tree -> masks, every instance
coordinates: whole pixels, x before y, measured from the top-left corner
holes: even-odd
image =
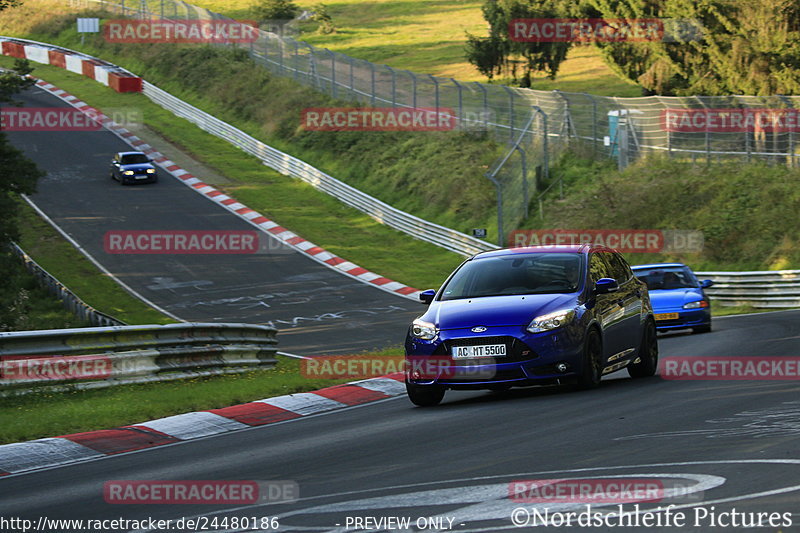
[[[582,0],[581,5],[587,16],[610,18],[659,18],[677,20],[680,27],[671,29],[675,34],[662,41],[597,43],[607,63],[620,75],[638,83],[650,93],[666,95],[714,95],[747,94],[755,95],[800,94],[800,0],[761,0],[754,2],[727,0],[698,0],[637,2],[617,0]],[[691,25],[691,21],[699,22],[700,30],[684,35],[679,31]]]
[[[336,29],[331,16],[329,13],[327,4],[319,3],[312,7],[313,13],[313,20],[314,20],[320,23],[319,31],[324,34],[336,33]]]
[[[10,241],[18,238],[17,217],[18,199],[20,194],[31,194],[35,192],[37,179],[43,174],[35,164],[24,156],[22,152],[10,145],[4,133],[0,132],[0,196],[0,213],[4,213],[0,220],[0,250],[4,250]],[[34,83],[32,79],[24,77],[32,71],[27,60],[17,59],[15,63],[14,71],[0,73],[0,104],[18,104],[13,99],[15,94],[29,87]],[[0,9],[8,6],[0,4]]]
[[[291,0],[260,0],[260,2],[251,7],[252,16],[262,23],[274,25],[278,33],[282,35],[284,31],[284,27],[291,21],[301,12],[301,8]],[[268,31],[273,31],[271,27]]]
[[[530,87],[532,73],[540,72],[553,79],[556,75],[572,44],[571,42],[522,42],[512,39],[509,30],[510,24],[516,19],[542,19],[565,18],[572,10],[569,0],[486,0],[482,7],[483,16],[489,24],[489,36],[484,38],[467,35],[466,56],[468,61],[489,78],[504,72],[511,75],[516,79],[517,58],[521,57],[523,72],[520,82],[521,86]]]

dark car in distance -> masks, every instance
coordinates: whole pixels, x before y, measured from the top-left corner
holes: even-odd
[[[654,376],[657,367],[658,351],[655,323],[646,285],[635,276],[622,256],[609,248],[587,245],[511,248],[480,253],[468,259],[453,272],[438,291],[428,290],[421,293],[419,298],[430,306],[410,327],[405,341],[407,394],[413,403],[422,407],[439,404],[447,389],[505,389],[515,386],[575,382],[585,389],[598,386],[603,375],[626,368],[632,377]]]
[[[110,173],[111,178],[119,181],[122,185],[142,182],[149,183],[153,183],[157,182],[157,172],[151,160],[145,153],[136,151],[120,152],[115,154],[111,162]]]

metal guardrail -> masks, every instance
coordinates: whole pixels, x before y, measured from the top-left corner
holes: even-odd
[[[99,327],[0,333],[0,396],[24,394],[40,390],[60,390],[107,387],[116,385],[170,380],[191,377],[237,373],[272,367],[276,364],[276,329],[267,326],[243,324],[183,323],[177,324]]]
[[[11,249],[21,260],[26,269],[37,279],[38,283],[63,302],[65,308],[75,314],[79,319],[87,321],[95,326],[121,326],[126,324],[112,316],[99,311],[84,302],[74,293],[37,263],[15,243],[11,243]]]
[[[694,273],[701,279],[711,279],[715,284],[705,291],[711,299],[725,306],[749,305],[758,308],[783,308],[800,307],[800,270],[781,270],[779,271],[760,271],[740,272],[718,271],[698,271]]]
[[[266,165],[283,174],[303,180],[319,190],[336,198],[344,203],[369,215],[380,222],[420,240],[432,243],[449,250],[464,255],[470,255],[497,247],[489,243],[437,224],[425,220],[395,208],[348,185],[305,162],[270,146],[205,112],[185,102],[150,83],[143,81],[143,93],[155,103],[168,110],[177,116],[187,119],[205,131],[227,141],[259,159]]]

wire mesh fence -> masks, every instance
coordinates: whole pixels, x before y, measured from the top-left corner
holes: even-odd
[[[505,162],[508,168],[496,170],[510,189],[519,192],[529,181],[522,171],[547,166],[554,153],[571,143],[579,143],[596,156],[616,158],[620,169],[651,153],[694,162],[715,163],[733,159],[745,161],[759,159],[795,167],[798,160],[797,137],[800,132],[800,97],[776,96],[663,97],[659,96],[628,98],[595,96],[590,94],[544,91],[475,82],[466,82],[379,65],[260,29],[255,42],[229,44],[246,49],[254,60],[277,75],[291,78],[337,99],[357,105],[375,107],[432,108],[453,118],[458,130],[482,130],[509,146],[509,153],[497,163]],[[122,15],[144,19],[230,20],[217,13],[176,0],[69,0],[73,7],[99,6]],[[497,205],[507,225],[527,214],[527,205],[518,205],[516,194],[501,194],[508,205]],[[545,134],[539,120],[532,115],[545,114],[547,126]],[[534,160],[522,164],[524,156]]]

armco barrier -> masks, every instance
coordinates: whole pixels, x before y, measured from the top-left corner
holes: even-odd
[[[781,270],[773,271],[731,272],[727,271],[699,271],[694,273],[701,279],[710,279],[715,282],[712,287],[706,290],[709,297],[724,306],[749,305],[758,308],[783,308],[800,307],[800,270]]]
[[[246,324],[183,323],[181,324],[101,327],[0,333],[0,395],[22,394],[42,389],[93,388],[124,384],[169,380],[190,377],[235,373],[275,366],[276,328]],[[93,379],[82,379],[66,372],[65,368],[81,360],[74,356],[88,356],[94,361],[99,361],[108,372]]]
[[[84,302],[57,279],[38,264],[16,244],[12,242],[11,249],[21,260],[26,269],[36,278],[38,282],[52,294],[60,299],[68,310],[74,313],[79,319],[87,321],[95,326],[120,326],[126,324],[114,317],[98,311]]]

